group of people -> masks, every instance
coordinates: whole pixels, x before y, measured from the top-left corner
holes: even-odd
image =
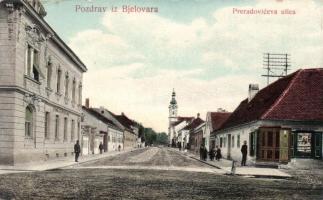
[[[215,149],[214,146],[209,152],[209,156],[211,161],[213,161],[215,157],[215,159],[219,162],[222,157],[221,150],[217,145]],[[208,152],[206,147],[204,146],[206,145],[201,145],[200,150],[200,159],[205,161],[207,160],[207,156]]]
[[[78,159],[81,152],[81,148],[79,142],[79,140],[77,140],[75,145],[74,146],[75,162],[78,162]],[[104,147],[102,142],[100,142],[99,149],[101,155],[104,150]],[[118,151],[122,150],[121,149],[121,145],[118,146]]]
[[[215,158],[219,162],[222,157],[221,150],[217,145],[216,148],[212,147],[212,148],[209,152],[209,157],[212,162],[214,159]],[[244,142],[241,148],[242,158],[241,162],[241,166],[246,166],[247,154],[248,150],[247,141],[244,141]],[[200,159],[204,161],[208,160],[207,159],[207,156],[208,152],[206,146],[202,144],[200,147]]]

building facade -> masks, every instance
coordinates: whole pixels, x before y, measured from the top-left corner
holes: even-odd
[[[39,0],[8,0],[0,2],[0,124],[0,164],[14,165],[18,163],[37,161],[72,155],[74,142],[80,137],[81,110],[82,98],[82,77],[87,68],[81,61],[46,22],[43,17],[47,14]]]
[[[137,123],[133,120],[128,118],[123,112],[121,115],[115,115],[116,118],[123,127],[124,129],[124,147],[125,149],[129,149],[138,147],[138,143],[139,127]]]
[[[215,138],[213,132],[219,129],[223,123],[227,120],[231,113],[227,112],[226,111],[222,109],[218,109],[218,111],[216,112],[207,112],[205,125],[205,129],[203,137],[205,141],[205,147],[206,147],[208,151],[213,148],[216,147],[216,143]]]
[[[89,103],[89,99],[86,99],[86,105],[82,107],[83,112],[82,123],[82,135],[81,139],[82,155],[95,154],[99,154],[99,146],[102,142],[104,152],[113,151],[118,151],[120,145],[120,150],[124,149],[123,148],[123,130],[110,120],[96,110],[90,107]]]
[[[248,146],[248,163],[272,163],[270,164],[287,163],[297,158],[316,159],[321,160],[323,151],[322,146],[323,118],[323,69],[303,69],[278,80],[259,91],[257,86],[253,85],[249,85],[249,97],[240,103],[240,104],[220,129],[215,132],[218,144],[222,148],[223,156],[229,159],[241,160],[241,155],[240,148],[245,140]]]
[[[199,150],[202,145],[205,145],[205,141],[203,138],[204,133],[205,129],[205,121],[200,118],[200,114],[198,112],[197,117],[197,118],[193,120],[190,124],[183,128],[185,130],[189,130],[188,135],[186,135],[186,138],[189,140],[186,140],[187,144],[189,150],[194,153],[197,154],[199,153]]]

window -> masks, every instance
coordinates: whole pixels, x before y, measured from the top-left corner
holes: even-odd
[[[232,145],[230,146],[234,147],[235,139],[234,135],[233,137],[232,135],[232,144],[231,142]]]
[[[45,112],[45,135],[44,135],[47,140],[49,137],[49,129],[50,117],[50,113],[49,112]]]
[[[67,122],[67,117],[65,117],[64,120],[64,141],[67,141],[67,126],[68,120]]]
[[[76,81],[74,77],[72,85],[72,102],[75,103],[75,99],[76,87]]]
[[[82,85],[80,82],[79,86],[79,90],[78,93],[79,91],[78,98],[78,104],[81,105],[82,103]]]
[[[69,95],[69,77],[68,73],[66,73],[65,78],[65,97],[68,97]]]
[[[237,146],[239,149],[240,145],[240,135],[238,135],[237,138]]]
[[[39,52],[31,46],[29,45],[27,46],[26,55],[26,61],[25,66],[26,64],[25,70],[25,74],[30,77],[37,81],[39,81],[40,70],[39,65]]]
[[[59,115],[56,115],[55,122],[55,139],[58,140],[59,140]]]
[[[73,119],[71,122],[71,142],[75,141],[74,140],[75,128],[75,122]]]
[[[60,81],[61,83],[61,78],[62,72],[60,68],[57,70],[57,88],[56,89],[57,93],[60,93],[61,91],[61,85]]]
[[[223,138],[221,136],[220,141],[220,148],[222,148],[223,144]]]
[[[250,151],[250,156],[254,156],[255,154],[256,138],[256,132],[253,132],[249,134],[249,145],[250,143],[249,147],[250,149],[249,153]]]
[[[27,106],[25,112],[25,136],[30,137],[32,137],[33,125],[33,110],[31,106]]]
[[[224,137],[223,140],[223,146],[226,147],[226,137]]]
[[[51,88],[51,81],[52,69],[52,65],[49,61],[48,63],[47,68],[47,88]]]

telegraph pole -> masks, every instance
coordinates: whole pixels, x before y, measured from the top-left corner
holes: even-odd
[[[290,55],[288,54],[268,53],[264,53],[263,60],[264,69],[266,70],[266,74],[262,75],[263,76],[267,78],[267,84],[268,86],[270,82],[270,78],[280,78],[286,76],[288,73],[288,69],[289,71],[291,66],[290,63]]]

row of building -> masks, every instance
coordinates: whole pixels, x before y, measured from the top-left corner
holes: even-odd
[[[198,114],[196,118],[192,117],[178,117],[177,112],[178,108],[174,91],[169,107],[169,145],[186,148],[193,152],[198,153],[201,145],[205,145],[208,151],[212,148],[217,146],[221,148],[223,157],[228,159],[237,160],[241,160],[241,146],[245,140],[248,146],[248,164],[282,164],[299,159],[322,160],[323,149],[322,146],[323,141],[322,137],[323,129],[323,68],[315,68],[313,69],[301,69],[274,82],[260,90],[258,84],[250,84],[247,98],[243,100],[233,112],[227,112],[221,108],[215,112],[208,112],[204,121]]]
[[[73,155],[73,147],[77,139],[81,142],[83,154],[99,153],[98,145],[102,143],[105,151],[116,150],[119,146],[124,149],[138,146],[138,132],[137,123],[123,114],[116,115],[104,108],[91,108],[88,100],[85,106],[82,106],[83,73],[87,71],[86,66],[78,57],[64,42],[48,24],[44,19],[46,12],[39,0],[2,0],[0,4],[0,164],[13,165],[20,163],[44,160],[60,157],[65,157]]]

